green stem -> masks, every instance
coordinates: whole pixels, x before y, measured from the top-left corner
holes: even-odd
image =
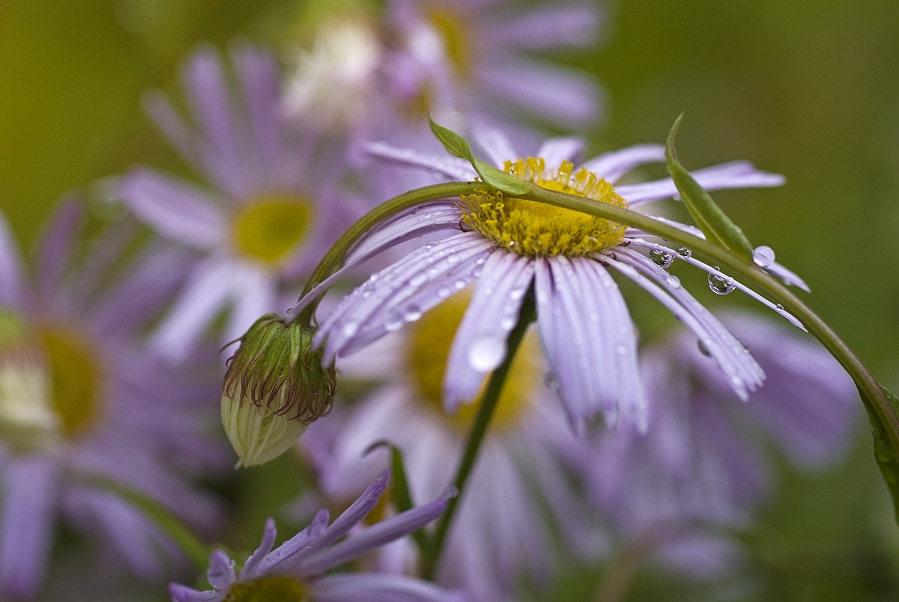
[[[532,288],[524,298],[517,322],[508,339],[508,352],[503,362],[491,375],[479,409],[472,427],[453,483],[460,493],[449,501],[447,509],[440,518],[437,524],[431,547],[431,552],[425,559],[423,572],[427,579],[433,578],[453,518],[464,493],[465,487],[473,469],[482,443],[500,396],[501,391],[517,351],[529,325],[537,317]]]
[[[136,508],[152,521],[158,527],[169,536],[172,540],[199,569],[207,566],[211,549],[202,542],[175,516],[166,508],[141,492],[103,476],[94,474],[80,474],[73,477],[78,481],[86,485],[104,489],[116,495]]]

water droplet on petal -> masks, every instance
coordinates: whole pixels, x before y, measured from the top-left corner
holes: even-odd
[[[456,280],[454,283],[454,288],[457,290],[462,290],[466,285],[465,281],[461,280]]]
[[[420,308],[416,305],[411,305],[406,308],[404,315],[405,322],[414,322],[418,320],[422,317],[422,312]]]
[[[452,265],[457,263],[460,261],[460,257],[456,254],[450,254],[446,259],[448,263]]]
[[[343,335],[348,338],[353,336],[357,332],[359,327],[358,323],[354,322],[348,322],[343,325],[342,330]]]
[[[711,272],[708,277],[708,283],[710,288],[715,294],[722,295],[726,295],[730,293],[736,288],[731,278],[720,275]]]
[[[674,261],[673,255],[661,249],[652,249],[648,252],[650,257],[654,263],[663,268],[668,268]]]
[[[514,328],[516,321],[514,317],[506,317],[501,320],[500,325],[501,328],[506,331],[510,331]]]
[[[427,281],[428,277],[424,272],[415,275],[409,280],[409,284],[414,287],[417,287],[423,284]]]
[[[700,353],[705,356],[711,357],[711,352],[704,341],[700,339],[697,342],[697,346]]]
[[[680,279],[676,276],[670,274],[666,277],[666,281],[669,286],[676,289],[681,287]]]
[[[756,264],[761,267],[767,267],[774,263],[775,258],[775,254],[772,248],[768,246],[763,245],[756,248],[753,252],[753,259]]]
[[[783,305],[778,303],[777,305],[776,303],[776,309],[777,309],[781,311],[785,311],[785,309]]]
[[[506,354],[506,346],[504,341],[494,336],[481,336],[473,342],[469,348],[468,353],[468,360],[470,365],[474,370],[484,373],[491,371],[501,364]]]
[[[554,390],[558,390],[560,387],[560,383],[557,376],[552,372],[547,372],[544,376],[543,382],[545,386],[549,389]]]
[[[617,354],[623,356],[627,354],[628,350],[627,346],[623,344],[621,344],[616,347],[616,350]]]
[[[677,254],[685,258],[690,258],[692,254],[692,251],[688,248],[683,246],[679,246],[676,250]]]
[[[394,312],[389,315],[385,323],[385,328],[388,332],[392,332],[400,329],[404,323],[403,317],[398,314]]]
[[[452,294],[452,290],[448,287],[441,287],[437,292],[438,297],[442,299],[446,299],[448,297]]]

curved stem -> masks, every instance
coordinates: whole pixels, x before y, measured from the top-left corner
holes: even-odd
[[[813,311],[784,285],[752,263],[717,245],[647,216],[630,210],[559,192],[547,190],[529,182],[529,191],[514,196],[522,199],[531,200],[588,214],[642,230],[659,237],[682,244],[728,270],[728,274],[752,283],[762,291],[781,304],[804,324],[810,333],[818,339],[848,372],[859,388],[866,406],[887,428],[887,436],[893,450],[899,451],[899,416],[882,388],[865,365],[836,333]],[[304,289],[304,295],[337,269],[353,245],[373,227],[399,212],[433,200],[471,194],[490,187],[481,182],[452,182],[418,189],[393,198],[367,214],[357,222],[338,240],[321,261]],[[311,323],[317,302],[313,302],[295,317]]]
[[[449,528],[459,504],[462,499],[467,482],[474,466],[482,443],[500,396],[501,391],[517,351],[529,325],[537,317],[532,287],[524,298],[517,323],[508,339],[508,351],[503,363],[495,370],[491,376],[472,427],[453,483],[459,492],[458,496],[449,500],[447,509],[440,518],[437,524],[430,552],[426,557],[423,571],[426,578],[432,579],[440,558]]]

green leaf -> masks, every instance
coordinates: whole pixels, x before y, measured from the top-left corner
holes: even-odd
[[[466,139],[448,128],[442,126],[433,121],[429,115],[429,121],[431,130],[437,138],[443,145],[447,152],[455,157],[465,159],[472,163],[473,167],[475,159],[470,146]]]
[[[393,497],[398,512],[404,512],[414,507],[412,498],[404,465],[403,451],[389,441],[381,440],[374,443],[367,448],[363,455],[367,455],[372,451],[381,447],[389,447],[391,454],[391,473]],[[427,552],[431,545],[427,532],[422,528],[412,533],[412,537],[423,553]]]
[[[891,496],[896,520],[899,524],[899,451],[892,445],[888,434],[889,424],[884,424],[879,418],[874,408],[874,400],[869,399],[860,388],[859,389],[869,420],[874,441],[873,449],[875,458]],[[899,414],[899,398],[887,389],[881,385],[894,410]]]
[[[525,180],[520,179],[497,168],[481,159],[475,158],[472,164],[484,182],[507,194],[514,195],[524,194],[530,191],[532,184]]]
[[[739,227],[730,220],[727,216],[716,204],[710,195],[705,191],[679,162],[674,149],[674,140],[683,116],[683,112],[676,120],[667,139],[665,153],[668,170],[686,207],[697,225],[709,241],[725,248],[750,261],[753,259],[753,249],[747,238]]]
[[[532,187],[531,183],[517,178],[474,156],[466,139],[453,131],[436,123],[429,117],[430,126],[433,133],[443,145],[447,152],[456,157],[468,160],[474,169],[485,183],[507,194],[516,195],[527,193]]]

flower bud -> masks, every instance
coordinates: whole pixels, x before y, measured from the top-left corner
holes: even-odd
[[[230,359],[224,380],[220,414],[229,440],[240,459],[236,467],[263,464],[275,458],[291,447],[311,422],[329,412],[336,389],[336,372],[333,366],[322,367],[322,349],[311,344],[315,333],[310,327],[288,322],[273,314],[267,314],[256,321],[239,341],[241,346]]]
[[[52,406],[50,377],[38,344],[22,318],[13,312],[0,308],[0,440],[16,451],[40,451],[52,448],[57,441],[59,419]]]

